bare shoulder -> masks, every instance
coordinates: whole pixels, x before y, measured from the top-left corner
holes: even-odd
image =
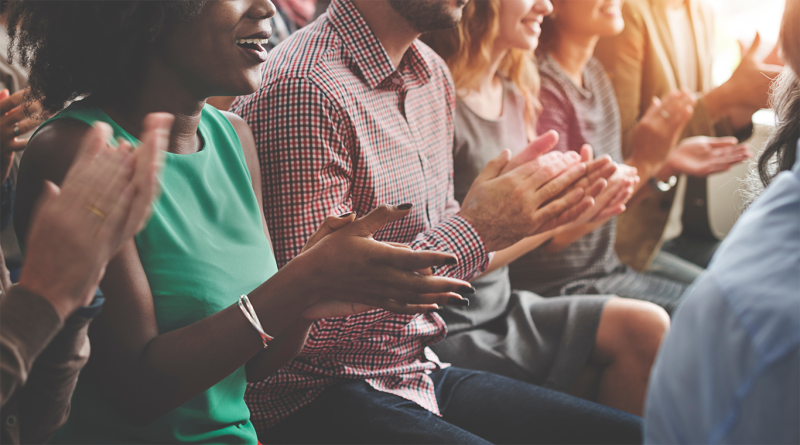
[[[249,126],[243,118],[233,113],[226,111],[220,111],[227,118],[234,128],[239,138],[248,166],[249,170],[258,169],[258,156],[255,142],[252,131]]]
[[[21,164],[21,169],[27,170],[22,175],[29,171],[37,173],[44,179],[60,184],[91,128],[87,123],[71,119],[62,119],[53,122],[40,129],[30,141],[27,146]]]
[[[69,119],[65,119],[52,122],[38,131],[28,144],[21,162],[16,186],[13,218],[15,229],[20,239],[25,239],[29,220],[42,189],[44,181],[50,181],[58,185],[62,182],[91,127],[83,122]]]

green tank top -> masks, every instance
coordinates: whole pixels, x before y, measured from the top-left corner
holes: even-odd
[[[207,104],[202,112],[199,129],[205,145],[201,151],[187,155],[168,153],[160,180],[161,192],[147,226],[135,237],[138,252],[152,292],[159,330],[162,334],[194,323],[236,303],[240,295],[248,293],[263,283],[278,270],[269,242],[264,234],[260,212],[240,142],[233,127],[224,115]],[[144,427],[134,427],[118,416],[106,402],[98,387],[88,378],[81,377],[73,396],[69,420],[53,441],[67,443],[199,443],[256,444],[257,438],[244,397],[246,386],[245,369],[241,367],[216,385]],[[91,124],[96,121],[106,122],[112,126],[115,138],[122,138],[136,145],[140,143],[99,109],[86,107],[77,102],[47,122],[59,119],[72,119]]]

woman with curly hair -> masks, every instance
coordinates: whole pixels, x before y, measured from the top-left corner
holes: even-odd
[[[314,319],[350,315],[378,307],[407,314],[426,312],[462,298],[455,291],[469,291],[468,282],[411,272],[456,263],[454,255],[432,252],[415,252],[375,241],[369,236],[387,222],[406,216],[412,205],[385,206],[356,221],[353,214],[329,217],[298,256],[278,272],[262,212],[260,171],[252,134],[242,119],[204,104],[209,96],[252,94],[259,86],[266,52],[261,45],[271,36],[268,21],[275,11],[269,0],[234,0],[230,1],[11,2],[7,6],[10,33],[21,62],[30,68],[31,100],[40,99],[46,111],[59,113],[32,137],[21,166],[14,224],[23,240],[43,179],[59,183],[73,160],[79,144],[95,120],[110,124],[118,140],[137,146],[144,117],[153,112],[169,112],[175,116],[160,183],[162,192],[147,226],[110,261],[100,287],[108,302],[90,331],[93,353],[73,397],[71,417],[56,439],[68,443],[160,442],[165,443],[257,443],[257,437],[243,398],[247,382],[263,380],[299,352]],[[108,210],[97,205],[89,210],[103,220]],[[64,110],[59,111],[69,101],[82,98]]]

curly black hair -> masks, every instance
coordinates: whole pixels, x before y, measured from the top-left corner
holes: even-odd
[[[170,33],[174,24],[191,21],[200,11],[206,0],[128,1],[101,0],[53,1],[27,0],[3,1],[9,36],[9,62],[15,55],[21,64],[30,69],[29,83],[31,88],[26,101],[41,100],[45,113],[59,112],[69,101],[85,96],[95,104],[102,104],[137,86],[141,80],[148,48]]]

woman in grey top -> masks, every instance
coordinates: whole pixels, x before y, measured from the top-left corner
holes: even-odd
[[[537,51],[542,82],[540,99],[544,109],[537,122],[537,131],[556,130],[561,136],[556,149],[563,151],[580,151],[583,144],[590,144],[597,155],[607,155],[622,164],[620,116],[613,88],[600,63],[591,56],[599,37],[617,35],[624,27],[620,2],[604,0],[577,2],[554,0],[554,15],[544,20],[541,43]],[[689,273],[638,273],[620,262],[614,250],[616,217],[596,220],[557,235],[545,246],[526,254],[511,266],[511,279],[514,286],[548,296],[584,294],[609,294],[652,301],[672,313],[688,285],[702,270],[676,257],[669,258],[672,265]],[[623,165],[635,167],[641,180],[634,188],[639,199],[650,187],[641,187],[669,175],[676,160],[672,150],[691,114],[694,98],[687,92],[678,91],[653,104],[634,131],[633,152]],[[624,174],[626,166],[616,174]]]
[[[603,404],[641,415],[648,376],[659,342],[669,323],[666,313],[655,304],[606,295],[546,299],[528,291],[512,291],[506,266],[515,259],[564,230],[555,228],[555,232],[529,238],[510,248],[495,254],[489,271],[473,282],[477,292],[469,308],[446,308],[442,314],[448,324],[448,338],[432,348],[440,357],[458,366],[486,370],[594,399]],[[552,8],[548,0],[482,0],[468,3],[459,26],[451,31],[430,34],[424,38],[447,62],[453,75],[457,91],[454,155],[454,186],[456,199],[463,200],[468,186],[486,163],[506,148],[521,150],[536,135],[532,125],[537,111],[535,67],[528,56],[538,43],[539,25]],[[623,209],[635,183],[635,170],[630,169],[608,181],[601,179],[588,183],[594,204],[580,220],[586,222],[616,214]],[[581,151],[590,171],[594,168],[614,172],[620,167],[606,158],[591,163],[589,149]],[[551,132],[542,137],[556,139]]]

